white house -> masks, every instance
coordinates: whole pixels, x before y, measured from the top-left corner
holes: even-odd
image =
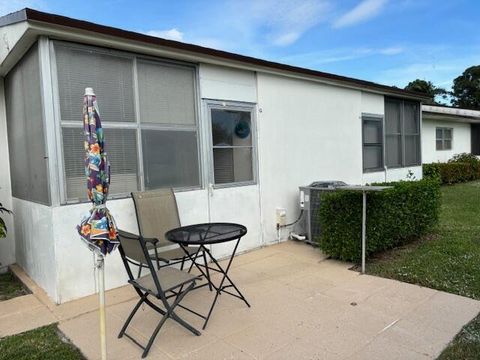
[[[422,157],[423,163],[442,162],[447,162],[453,155],[461,153],[471,153],[475,155],[480,155],[480,111],[449,107],[445,106],[422,105]]]
[[[298,187],[316,180],[340,180],[354,184],[405,179],[410,171],[421,179],[421,95],[369,82],[158,38],[28,9],[0,18],[0,75],[4,78],[0,90],[0,148],[3,155],[0,177],[0,201],[14,210],[14,223],[7,239],[0,240],[0,260],[3,266],[16,262],[58,303],[94,293],[92,254],[80,240],[74,228],[91,205],[86,201],[81,124],[82,98],[85,87],[94,87],[101,112],[112,171],[111,198],[108,204],[121,229],[137,231],[134,208],[129,195],[130,191],[168,187],[175,188],[182,224],[216,221],[240,222],[248,227],[248,233],[241,243],[241,252],[276,242],[276,208],[286,208],[288,221],[298,216]],[[107,288],[125,284],[126,277],[118,253],[106,260]],[[217,256],[227,255],[229,248],[217,246],[212,249]],[[241,121],[244,131],[241,137],[233,128]]]

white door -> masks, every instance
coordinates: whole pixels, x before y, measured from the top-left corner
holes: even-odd
[[[239,223],[247,227],[248,233],[240,242],[236,253],[262,246],[259,186],[257,174],[257,139],[255,119],[255,104],[249,104],[207,100],[205,104],[208,122],[208,155],[209,171],[208,178],[209,206],[210,222],[230,222]],[[222,258],[231,254],[235,241],[211,246],[215,257]]]

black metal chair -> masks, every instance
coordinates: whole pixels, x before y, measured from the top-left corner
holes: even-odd
[[[195,282],[201,277],[170,267],[163,267],[159,270],[155,269],[148,251],[145,240],[140,236],[125,232],[120,230],[118,236],[120,242],[119,251],[129,278],[128,282],[133,286],[140,298],[127,319],[118,336],[120,338],[125,335],[144,350],[141,358],[146,357],[158,333],[165,322],[169,318],[174,320],[197,336],[201,334],[200,332],[178,316],[174,311],[177,306],[184,307],[179,304],[187,293],[195,287]],[[159,323],[153,332],[146,346],[142,346],[139,342],[125,332],[133,317],[143,303],[148,305],[163,316]],[[133,276],[131,265],[138,266],[138,264],[146,264],[146,267],[150,270],[150,274],[137,278]],[[160,300],[163,305],[164,309],[161,308],[148,299],[148,296],[152,296]],[[173,297],[173,301],[168,300]]]

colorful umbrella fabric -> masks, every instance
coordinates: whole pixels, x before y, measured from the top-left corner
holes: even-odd
[[[110,166],[105,151],[104,136],[97,104],[96,97],[91,89],[86,89],[83,105],[83,118],[85,138],[85,171],[87,178],[87,189],[88,197],[93,204],[92,208],[77,227],[77,229],[83,241],[85,241],[90,250],[106,255],[115,250],[119,243],[117,237],[117,230],[115,222],[105,204],[106,204],[110,182]]]

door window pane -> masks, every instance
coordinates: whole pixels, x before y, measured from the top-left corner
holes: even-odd
[[[106,52],[87,47],[79,47],[62,43],[55,43],[55,48],[61,117],[61,121],[82,121],[82,101],[86,87],[92,87],[96,93],[100,108],[102,121],[111,122],[135,122],[134,107],[133,78],[133,59],[125,58]]]
[[[211,109],[212,125],[212,138],[214,146],[250,146],[252,145],[250,112],[242,111],[234,111]]]
[[[196,132],[190,131],[142,130],[143,161],[144,165],[145,183],[145,189],[150,190],[165,187],[186,187],[197,186],[200,184],[199,177],[199,170]]]
[[[176,66],[167,64],[143,61],[138,61],[137,65],[140,112],[140,122],[147,123],[185,125],[195,125],[195,91],[194,82],[195,72],[193,67]]]
[[[252,158],[252,148],[213,148],[214,168],[214,178],[216,184],[220,184],[240,182],[251,181],[253,180]]]
[[[252,181],[254,180],[253,163],[253,150],[251,112],[228,109],[211,109],[211,121],[213,152],[213,162],[214,180],[215,184],[238,183]]]

